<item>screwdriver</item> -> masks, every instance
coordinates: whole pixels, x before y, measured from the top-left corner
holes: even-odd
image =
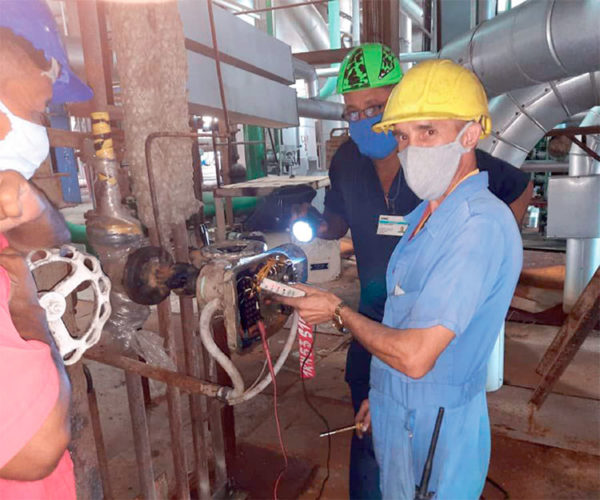
[[[343,427],[326,432],[320,433],[319,437],[325,437],[336,434],[353,430],[360,428],[362,424],[358,423],[359,424],[355,424],[348,426]],[[363,432],[365,432],[367,428],[363,428]]]

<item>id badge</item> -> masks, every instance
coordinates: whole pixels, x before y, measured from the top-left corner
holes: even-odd
[[[380,215],[377,230],[377,235],[384,235],[395,236],[400,237],[404,235],[407,229],[408,225],[403,216],[385,215]]]

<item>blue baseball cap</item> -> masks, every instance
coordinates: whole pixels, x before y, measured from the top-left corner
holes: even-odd
[[[93,91],[72,71],[52,14],[48,6],[44,0],[0,0],[0,27],[9,28],[13,33],[26,39],[37,49],[43,51],[46,58],[49,62],[53,57],[60,65],[60,72],[53,86],[53,103],[61,103],[79,101],[87,101],[93,97]]]

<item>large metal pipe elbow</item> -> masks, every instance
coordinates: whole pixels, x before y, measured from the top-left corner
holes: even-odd
[[[287,17],[300,35],[307,47],[309,51],[329,49],[329,35],[327,25],[317,9],[314,5],[303,5],[297,7],[289,8],[280,10],[281,15]],[[280,0],[280,5],[292,5],[298,2],[294,0]]]
[[[308,89],[308,98],[316,98],[319,94],[319,85],[318,76],[315,68],[311,65],[300,59],[293,57],[292,60],[293,69],[295,78],[304,80],[306,82]]]
[[[593,73],[587,73],[574,77],[516,90],[492,99],[489,105],[492,118],[492,135],[479,143],[479,148],[518,167],[522,164],[529,152],[547,132],[570,117],[600,104],[600,70]]]
[[[529,0],[518,7],[481,24],[447,44],[439,54],[439,58],[449,58],[474,71],[481,81],[490,97],[509,91],[553,80],[579,75],[583,73],[600,69],[600,31],[598,27],[600,16],[600,2],[596,0],[573,0],[569,1],[547,0]]]

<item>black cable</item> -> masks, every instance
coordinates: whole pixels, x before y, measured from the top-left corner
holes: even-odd
[[[309,398],[305,383],[305,380],[302,375],[303,374],[306,363],[314,351],[314,347],[316,342],[316,330],[313,326],[313,341],[310,349],[301,366],[300,373],[302,384],[304,398],[306,403],[317,416],[321,419],[325,426],[329,434],[330,430],[330,427],[327,420],[317,409],[312,403]],[[320,499],[323,493],[326,484],[330,476],[330,467],[331,445],[331,435],[327,435],[328,445],[326,467],[326,475],[321,484],[316,500]]]
[[[487,475],[486,480],[486,481],[493,485],[496,488],[503,494],[504,498],[504,500],[509,500],[510,498],[509,493],[503,487],[488,476]]]

